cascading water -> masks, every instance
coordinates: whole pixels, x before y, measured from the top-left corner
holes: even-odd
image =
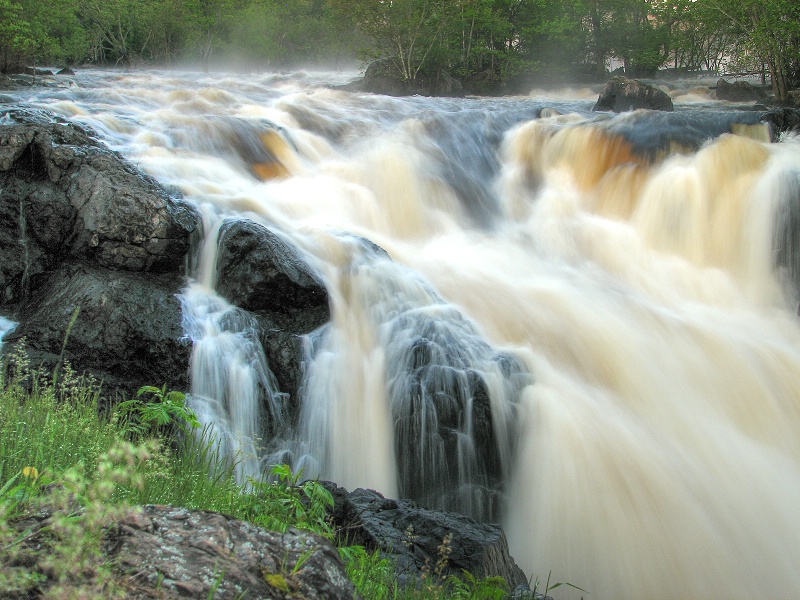
[[[93,126],[108,143],[167,185],[178,187],[209,216],[193,282],[184,293],[185,330],[195,343],[191,369],[195,407],[241,461],[241,477],[256,475],[275,454],[348,487],[364,486],[489,518],[502,514],[514,555],[529,574],[574,583],[598,598],[792,598],[800,588],[800,332],[796,312],[800,268],[797,229],[800,194],[800,144],[790,137],[772,145],[756,114],[679,103],[674,114],[593,115],[590,100],[518,98],[486,100],[400,99],[345,93],[318,86],[328,75],[207,77],[177,73],[86,73],[73,89],[37,91],[24,101]],[[216,229],[223,220],[242,217],[272,229],[307,255],[329,291],[331,321],[304,338],[307,349],[299,415],[271,376],[253,317],[216,294]]]
[[[207,238],[201,242],[195,271],[200,278],[190,283],[182,296],[185,334],[193,343],[190,362],[191,388],[189,404],[205,427],[202,433],[215,441],[222,456],[229,457],[235,462],[237,478],[244,483],[249,478],[259,478],[263,472],[262,457],[266,438],[280,434],[287,424],[285,394],[280,393],[274,376],[269,369],[263,348],[258,338],[258,328],[252,316],[232,305],[215,293],[216,238],[221,221],[213,218],[213,214],[203,221]],[[262,408],[269,420],[269,425],[263,423]]]

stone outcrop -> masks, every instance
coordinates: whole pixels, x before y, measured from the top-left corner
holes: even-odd
[[[763,100],[768,96],[767,91],[763,88],[755,86],[746,81],[737,81],[730,83],[721,77],[717,82],[715,90],[717,100],[723,100],[737,102],[753,102]]]
[[[338,551],[328,540],[310,533],[292,529],[284,533],[273,532],[219,513],[150,505],[137,512],[131,512],[111,529],[105,543],[106,554],[114,562],[119,573],[130,577],[131,597],[144,599],[157,598],[204,598],[213,597],[220,600],[244,597],[279,600],[297,598],[313,600],[352,600],[355,595],[353,584],[347,577]]]
[[[464,97],[464,85],[448,73],[441,71],[434,73],[419,73],[414,81],[403,80],[391,60],[383,59],[371,63],[367,66],[364,77],[340,88],[350,91],[366,92],[394,96],[403,96],[416,94],[428,96],[455,97]]]
[[[302,336],[319,328],[330,320],[330,314],[328,294],[320,276],[313,270],[299,249],[265,226],[246,220],[231,220],[221,226],[218,239],[217,292],[232,303],[255,316],[259,323],[259,335],[272,371],[275,375],[281,390],[296,399],[302,376]]]
[[[658,88],[636,80],[618,76],[609,80],[600,95],[592,111],[612,111],[617,113],[640,109],[644,109],[664,111],[673,111],[674,107],[670,96]]]
[[[54,510],[46,508],[14,524],[22,542],[15,550],[15,558],[9,562],[11,576],[23,572],[43,574],[40,579],[17,577],[24,585],[13,590],[0,589],[0,598],[75,597],[85,598],[106,597],[102,590],[113,589],[130,600],[165,600],[181,598],[203,599],[212,597],[218,600],[249,598],[272,600],[308,599],[313,600],[352,600],[355,596],[354,586],[347,576],[337,549],[327,539],[308,532],[291,529],[282,534],[215,512],[149,504],[111,517],[95,556],[85,561],[66,579],[62,567],[56,572],[48,561],[53,539],[47,532],[55,520],[63,517],[63,508]],[[97,568],[101,563],[112,566],[109,574],[100,582]],[[75,505],[69,509],[74,517],[80,519],[84,510]]]
[[[24,338],[31,354],[51,370],[61,358],[69,360],[78,371],[87,370],[128,395],[146,383],[186,389],[189,347],[182,341],[180,306],[175,296],[184,284],[186,256],[198,220],[193,210],[180,198],[171,195],[77,125],[60,122],[47,114],[12,109],[4,114],[12,123],[0,128],[0,311],[21,324],[3,340],[9,348]]]
[[[333,521],[341,536],[350,544],[362,545],[369,550],[380,550],[383,555],[395,561],[398,577],[401,582],[412,583],[426,571],[434,572],[438,561],[444,557],[446,564],[441,575],[461,575],[463,569],[478,577],[498,576],[504,578],[512,590],[518,586],[527,584],[527,578],[510,555],[505,534],[498,525],[480,523],[462,514],[425,509],[409,501],[390,500],[373,490],[357,489],[352,493],[331,483],[324,483],[334,496]]]
[[[53,367],[59,363],[61,349],[66,339],[65,357],[79,372],[87,371],[103,383],[104,391],[117,391],[130,397],[141,385],[166,385],[171,389],[187,390],[190,346],[183,338],[181,307],[177,297],[181,290],[183,279],[170,275],[117,271],[78,263],[65,265],[49,274],[26,301],[17,315],[21,325],[4,340],[11,345],[25,337],[27,350],[34,363]]]

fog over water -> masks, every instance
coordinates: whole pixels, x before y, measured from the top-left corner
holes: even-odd
[[[800,144],[790,137],[772,145],[757,116],[708,99],[701,88],[686,85],[674,113],[592,114],[596,93],[578,89],[493,99],[391,98],[325,88],[351,80],[355,73],[214,74],[155,71],[85,71],[67,88],[12,91],[13,99],[89,126],[111,147],[167,186],[179,190],[203,212],[205,240],[183,298],[187,334],[193,339],[192,376],[195,409],[223,435],[228,453],[241,455],[240,476],[255,475],[271,457],[289,457],[301,468],[351,489],[360,486],[503,521],[515,558],[529,576],[573,583],[597,599],[718,598],[792,598],[800,589],[800,336],[797,313],[796,215],[800,201]],[[299,249],[330,291],[332,322],[305,340],[308,351],[300,420],[294,423],[246,317],[232,318],[232,307],[215,293],[216,230],[226,218],[261,221]],[[559,599],[583,594],[559,588]],[[257,400],[268,389],[268,406]]]

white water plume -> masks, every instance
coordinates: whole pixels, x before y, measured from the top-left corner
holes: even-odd
[[[309,338],[302,412],[289,447],[296,461],[345,486],[369,486],[391,495],[406,491],[421,498],[464,493],[459,508],[485,515],[498,496],[508,498],[504,521],[514,556],[529,575],[577,584],[595,598],[621,599],[793,597],[800,588],[800,332],[797,318],[800,145],[790,137],[770,145],[755,113],[698,109],[599,118],[579,93],[566,100],[385,98],[283,83],[279,89],[270,77],[208,78],[198,81],[180,74],[118,74],[107,81],[93,72],[80,90],[45,93],[35,101],[98,128],[115,148],[216,215],[244,215],[274,227],[312,258],[329,291],[332,319]],[[200,282],[186,290],[188,330],[195,343],[191,378],[204,416],[247,459],[246,474],[256,473],[266,458],[259,441],[283,406],[248,316],[214,294],[210,250]],[[459,490],[425,488],[435,476]]]

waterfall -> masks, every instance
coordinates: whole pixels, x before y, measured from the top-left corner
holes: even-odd
[[[12,331],[16,324],[16,323],[6,317],[0,316],[0,347],[2,347],[2,340],[5,335]]]
[[[259,479],[269,465],[262,464],[270,438],[279,435],[287,426],[286,395],[280,392],[258,337],[258,326],[253,317],[225,300],[215,292],[216,276],[216,240],[222,220],[207,211],[204,220],[205,237],[200,246],[195,271],[198,278],[187,287],[181,298],[183,309],[185,335],[193,342],[190,363],[191,387],[188,403],[205,427],[200,435],[208,436],[202,441],[213,443],[218,451],[234,465],[238,481],[245,483],[250,478]]]
[[[78,89],[40,91],[25,101],[94,127],[105,141],[165,184],[179,189],[206,215],[203,243],[183,300],[186,335],[192,339],[192,404],[238,464],[240,478],[257,477],[272,460],[287,460],[307,474],[504,522],[515,558],[529,575],[573,583],[600,599],[791,597],[800,587],[800,362],[798,230],[800,143],[789,135],[774,144],[758,113],[727,110],[712,102],[677,102],[675,113],[594,114],[586,93],[489,99],[392,98],[348,93],[324,87],[324,74],[282,77],[280,87],[271,75],[206,76],[178,73],[90,73],[78,79]],[[327,291],[330,319],[314,330],[291,331],[293,314],[244,309],[219,294],[217,231],[224,220],[245,218],[273,233],[306,260]],[[283,328],[298,356],[299,386],[288,393],[280,353],[264,345],[264,327]]]

